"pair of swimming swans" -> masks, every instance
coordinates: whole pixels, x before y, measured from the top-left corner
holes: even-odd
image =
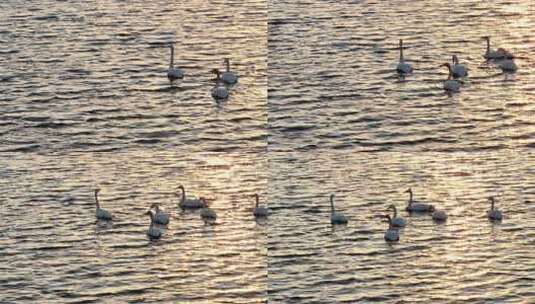
[[[467,69],[464,65],[460,64],[457,55],[452,55],[452,65],[448,61],[440,66],[448,67],[448,78],[444,81],[443,88],[448,92],[459,92],[461,85],[459,78],[467,77],[468,73]]]
[[[222,73],[217,69],[212,69],[212,73],[216,75],[216,80],[215,78],[216,83],[211,92],[213,98],[217,100],[222,100],[228,98],[229,94],[229,90],[227,85],[232,85],[236,84],[238,80],[238,76],[234,73],[230,71],[230,59],[225,57],[224,62],[226,66],[226,70]]]
[[[488,60],[498,61],[498,67],[504,72],[509,73],[513,73],[517,71],[518,67],[514,61],[514,55],[507,50],[503,48],[499,48],[496,50],[491,49],[490,44],[490,36],[484,36],[483,39],[486,40],[487,46],[486,53],[482,56]]]
[[[187,197],[185,188],[183,185],[179,185],[178,189],[182,192],[176,194],[180,199],[178,204],[181,209],[201,209],[200,214],[201,219],[206,222],[210,221],[214,221],[217,219],[217,215],[215,211],[209,207],[206,199],[202,197],[196,198],[198,197]]]

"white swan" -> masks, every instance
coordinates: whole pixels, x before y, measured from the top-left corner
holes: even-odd
[[[455,78],[459,78],[468,76],[468,74],[467,70],[465,66],[460,64],[459,63],[458,57],[455,55],[453,55],[452,58],[453,65],[452,70],[452,76]]]
[[[513,73],[517,71],[518,69],[518,67],[515,62],[511,59],[505,59],[498,64],[498,66],[502,71],[503,72]]]
[[[432,214],[432,219],[437,222],[442,222],[446,221],[448,216],[444,210],[435,210]]]
[[[173,81],[177,79],[181,79],[184,77],[184,73],[181,69],[177,68],[174,67],[174,47],[172,43],[170,46],[171,51],[171,55],[169,67],[167,74],[168,79],[171,81]]]
[[[452,79],[453,73],[452,74],[452,69],[450,63],[444,63],[444,64],[440,66],[445,66],[448,68],[449,74],[447,79],[444,83],[444,90],[451,93],[452,92],[459,92],[460,90],[460,82],[456,80]]]
[[[495,208],[495,202],[494,197],[490,197],[489,200],[491,203],[491,208],[488,212],[487,210],[487,215],[490,220],[497,221],[501,221],[502,219],[502,212],[499,210]]]
[[[413,193],[411,188],[404,192],[411,194],[408,202],[408,206],[406,207],[406,211],[411,212],[433,212],[435,208],[434,207],[433,205],[422,203],[415,203],[413,200]]]
[[[146,212],[150,217],[151,220],[149,228],[147,231],[147,235],[151,238],[160,238],[162,234],[162,231],[158,228],[154,226],[154,216],[153,212],[149,210],[149,211]]]
[[[334,194],[331,194],[330,198],[331,210],[331,223],[334,224],[346,224],[348,221],[346,217],[342,213],[338,213],[335,211],[334,202]]]
[[[225,57],[224,62],[226,66],[226,71],[222,73],[221,78],[226,84],[233,84],[237,83],[238,79],[238,76],[232,72],[230,70],[230,59]]]
[[[201,198],[201,201],[204,203],[205,207],[201,209],[200,214],[201,218],[206,222],[214,221],[217,219],[217,215],[215,211],[213,209],[209,208],[204,198]]]
[[[216,83],[214,87],[212,88],[211,93],[212,97],[217,100],[222,100],[228,98],[229,94],[228,90],[225,86],[221,84],[221,74],[219,70],[218,69],[214,69],[213,68],[212,73],[216,74]]]
[[[185,189],[183,185],[179,185],[178,189],[182,190],[181,191],[181,194],[176,194],[180,199],[179,203],[179,207],[183,209],[197,209],[206,207],[206,203],[205,202],[202,198],[198,198],[194,197],[190,198],[187,197]]]
[[[396,69],[398,73],[403,75],[405,74],[409,74],[413,72],[413,70],[412,66],[404,61],[403,52],[403,41],[401,38],[399,41],[399,62]]]
[[[497,50],[492,50],[490,47],[490,36],[483,36],[485,37],[481,37],[487,42],[487,47],[486,52],[483,56],[484,58],[488,60],[503,59],[510,59],[514,58],[514,55],[508,51],[502,48],[498,48]]]
[[[384,239],[389,242],[399,241],[399,230],[394,228],[392,222],[391,216],[387,214],[387,215],[384,216],[388,219],[389,226],[384,235]]]
[[[253,211],[253,215],[258,218],[259,217],[265,217],[268,215],[268,211],[266,207],[260,206],[259,205],[259,198],[258,194],[254,194],[255,200],[255,207]]]
[[[94,190],[94,193],[96,205],[96,218],[100,220],[105,220],[107,221],[112,220],[112,216],[111,213],[104,209],[100,208],[100,206],[98,198],[98,193],[101,191],[98,188]]]
[[[393,215],[391,222],[393,227],[398,227],[400,228],[405,226],[406,225],[406,221],[402,217],[398,217],[397,214],[397,210],[395,206],[393,204],[389,206],[388,209],[392,209],[394,214]]]
[[[163,225],[167,225],[169,223],[170,217],[168,213],[166,213],[162,208],[161,210],[158,203],[153,203],[150,208],[155,210],[154,221],[155,223]]]

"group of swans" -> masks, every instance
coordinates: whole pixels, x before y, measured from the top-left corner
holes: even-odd
[[[177,189],[181,191],[174,194],[179,198],[178,207],[184,210],[188,209],[191,210],[200,209],[200,218],[206,223],[213,223],[217,219],[217,215],[215,211],[209,207],[207,200],[205,198],[189,197],[186,194],[185,187],[181,184]],[[153,203],[150,207],[146,214],[150,216],[150,225],[147,234],[150,238],[160,238],[164,232],[159,226],[167,226],[170,221],[170,215],[162,208],[161,208],[159,203]],[[96,219],[103,221],[111,221],[113,218],[110,212],[100,207],[98,196],[100,189],[95,189],[94,192],[96,207]],[[258,194],[254,194],[255,204],[252,213],[256,219],[268,217],[268,209],[263,206],[259,206],[259,198]]]
[[[459,63],[458,55],[452,55],[452,63],[447,62],[439,66],[442,67],[447,67],[448,71],[448,77],[443,83],[444,90],[450,93],[459,92],[461,87],[460,79],[468,76],[468,70],[465,65]],[[511,73],[516,72],[518,68],[513,59],[514,57],[512,53],[502,48],[498,48],[497,50],[492,50],[490,47],[490,36],[486,36],[482,38],[487,41],[487,48],[486,52],[483,56],[487,61],[491,61],[497,63],[497,66],[504,72]],[[403,53],[403,40],[399,39],[399,62],[395,70],[401,75],[404,76],[412,73],[413,69],[411,65],[404,60]]]
[[[432,219],[439,223],[445,222],[448,217],[447,213],[443,210],[435,208],[434,205],[415,201],[413,199],[413,193],[412,188],[410,188],[404,192],[409,193],[409,198],[408,203],[405,209],[408,213],[431,213]],[[402,217],[398,216],[396,205],[392,204],[388,206],[387,211],[392,210],[393,214],[385,214],[383,217],[387,219],[388,227],[384,235],[384,239],[388,242],[392,242],[399,241],[399,229],[406,227],[406,220]],[[331,194],[330,198],[331,210],[331,224],[346,224],[349,222],[343,213],[336,212],[334,205],[334,194]],[[487,212],[488,219],[492,221],[502,221],[502,212],[495,208],[495,202],[494,197],[490,197],[491,207]]]
[[[224,72],[220,72],[217,68],[212,69],[211,73],[216,74],[215,85],[211,90],[211,94],[214,99],[219,100],[223,100],[228,98],[229,94],[229,86],[236,84],[238,81],[238,77],[235,73],[230,70],[230,59],[225,57],[224,62],[226,69]],[[178,79],[183,79],[185,74],[183,70],[174,66],[174,45],[172,44],[168,47],[170,47],[171,52],[169,68],[167,74],[168,79],[172,82]]]

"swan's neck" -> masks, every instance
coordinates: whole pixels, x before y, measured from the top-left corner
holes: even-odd
[[[258,208],[259,204],[259,196],[257,195],[255,195],[255,200],[256,200],[255,204],[255,208]]]
[[[395,206],[393,206],[393,208],[394,216],[392,217],[396,218],[397,216],[397,210]]]
[[[96,206],[97,210],[100,209],[98,197],[98,195],[96,191],[94,195],[95,197]]]
[[[400,57],[399,61],[402,62],[404,61],[403,54],[403,44],[400,40],[400,46],[399,57]]]
[[[184,187],[181,187],[182,194],[181,199],[181,203],[184,203],[186,198],[186,194],[185,189]]]
[[[171,47],[171,51],[170,62],[169,67],[171,70],[174,66],[174,47]]]
[[[495,206],[495,202],[493,201],[491,201],[491,209],[493,212],[495,208],[494,204]]]
[[[486,53],[489,54],[490,52],[490,39],[488,38],[486,39],[487,45],[487,49]]]
[[[449,64],[447,65],[448,71],[448,80],[452,79],[452,69],[450,65]],[[412,193],[411,194],[412,196]]]
[[[154,216],[152,212],[150,212],[149,215],[151,220],[150,225],[151,229],[153,227],[154,223]]]
[[[335,212],[335,210],[333,197],[332,195],[330,198],[331,209],[331,213],[334,214]]]
[[[413,202],[413,194],[411,190],[409,193],[410,197],[409,198],[409,204],[410,206]]]
[[[226,71],[229,72],[230,72],[230,62],[228,59],[226,62]]]

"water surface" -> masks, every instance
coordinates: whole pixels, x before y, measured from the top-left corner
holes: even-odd
[[[196,1],[128,1],[43,1],[37,2],[3,1],[0,7],[0,144],[0,257],[0,295],[4,302],[101,303],[105,302],[256,303],[266,302],[266,223],[256,223],[251,213],[254,192],[265,197],[266,171],[266,38],[267,18],[265,1],[216,2]],[[195,195],[213,198],[212,207],[220,215],[215,226],[205,226],[196,212],[180,212],[174,193],[181,183]],[[223,68],[224,57],[231,57],[231,68],[240,75],[239,83],[233,87],[228,102],[217,104],[210,96],[212,68]],[[145,212],[152,202],[160,202],[173,218],[162,239],[151,243],[145,235],[149,221]],[[102,205],[117,217],[111,225],[96,223],[92,190],[100,186]],[[169,60],[169,42],[176,45],[176,65],[185,69],[186,79],[171,85],[166,76]]]
[[[409,2],[403,1],[273,1],[269,8],[269,97],[270,205],[273,210],[269,236],[269,297],[271,303],[490,303],[524,303],[535,296],[533,290],[535,268],[534,201],[535,189],[533,184],[535,157],[533,153],[535,129],[533,100],[534,64],[533,6],[530,1],[428,1]],[[387,245],[382,237],[387,225],[379,218],[393,202],[402,210],[408,198],[404,191],[412,186],[417,199],[430,202],[446,210],[450,217],[445,224],[437,225],[427,216],[407,217],[408,225],[397,244]],[[490,34],[494,48],[505,47],[517,54],[520,70],[514,75],[505,76],[491,64],[484,61],[485,42],[480,38]],[[448,71],[439,65],[450,60],[454,53],[469,67],[469,76],[458,95],[448,96],[441,87]],[[399,38],[404,38],[406,60],[414,66],[414,74],[401,80],[395,73]],[[337,207],[349,217],[348,226],[330,227],[328,196],[336,192]],[[506,216],[502,223],[493,225],[485,217],[490,195],[494,196]]]

